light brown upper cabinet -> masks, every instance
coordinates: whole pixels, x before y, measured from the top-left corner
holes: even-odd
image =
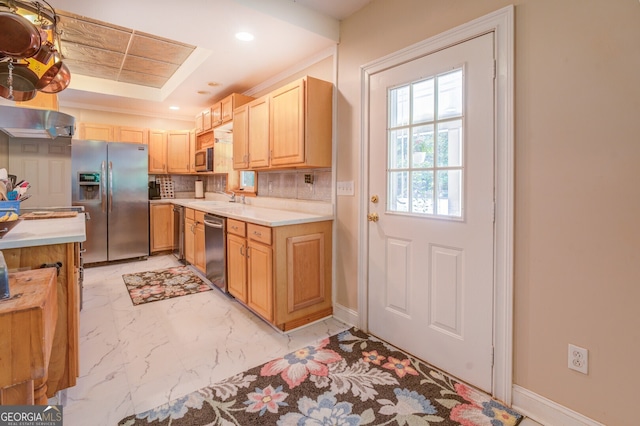
[[[86,123],[79,123],[79,139],[84,140],[99,140],[111,142],[124,142],[131,143],[148,144],[148,138],[149,132],[146,128],[123,126],[116,126],[108,124]]]
[[[170,173],[189,173],[191,170],[191,164],[192,162],[190,154],[191,138],[191,134],[189,130],[171,130],[167,132],[167,139],[166,148],[167,152],[166,156],[167,160],[167,171]]]
[[[255,98],[237,93],[234,93],[215,103],[211,108],[211,115],[212,127],[215,128],[230,122],[234,119],[233,113],[234,109],[249,102]]]
[[[167,173],[167,132],[163,130],[150,129],[149,134],[149,154],[148,169],[149,173],[155,173],[160,174]]]
[[[199,113],[195,116],[195,133],[197,134],[211,130],[212,126],[211,113],[211,108],[207,108]]]
[[[143,144],[148,145],[148,137],[149,131],[145,128],[131,127],[121,126],[117,126],[114,130],[115,142],[123,142]]]
[[[269,96],[266,95],[238,108],[234,112],[233,168],[238,169],[254,169],[265,168],[269,166],[270,137],[269,134]]]
[[[306,76],[270,93],[270,131],[271,153],[270,164],[271,168],[296,167],[330,167],[332,154],[332,105],[333,87],[332,83]]]
[[[80,132],[78,132],[80,140],[93,140],[110,141],[114,141],[114,126],[107,124],[83,123],[79,123],[78,127]]]

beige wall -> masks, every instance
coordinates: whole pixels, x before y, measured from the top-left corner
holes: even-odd
[[[61,105],[59,110],[74,117],[77,124],[81,122],[117,125],[122,126],[140,127],[152,129],[171,130],[188,130],[195,127],[195,117],[186,121],[183,117],[175,118],[159,118],[155,117],[120,113],[78,108]]]
[[[482,0],[375,0],[367,7],[343,22],[339,48],[338,93],[337,180],[355,180],[357,190],[360,173],[360,66],[402,48],[511,4],[515,4],[516,95],[516,163],[514,383],[607,425],[632,425],[639,421],[630,411],[637,403],[640,369],[635,362],[640,358],[640,240],[640,166],[640,81],[640,5],[637,0]],[[360,217],[357,192],[355,197],[337,197],[337,303],[357,311],[357,230]],[[567,369],[567,343],[589,348],[589,376]]]

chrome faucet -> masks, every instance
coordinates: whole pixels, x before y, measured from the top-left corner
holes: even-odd
[[[229,201],[230,202],[236,202],[236,194],[232,191],[230,191],[230,194],[224,191],[217,191],[217,193],[224,195],[230,198]]]

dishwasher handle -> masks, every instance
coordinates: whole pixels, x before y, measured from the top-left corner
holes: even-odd
[[[204,221],[204,225],[209,227],[221,229],[225,226],[221,223],[217,222],[212,222],[205,219]]]

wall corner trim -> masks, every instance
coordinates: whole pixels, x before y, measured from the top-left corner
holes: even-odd
[[[349,325],[358,327],[359,323],[359,319],[358,314],[359,313],[354,310],[337,303],[334,303],[333,310],[333,316],[334,318],[343,322]]]
[[[559,404],[518,385],[513,385],[512,393],[513,409],[537,422],[546,425],[581,426],[606,426],[598,422]]]

